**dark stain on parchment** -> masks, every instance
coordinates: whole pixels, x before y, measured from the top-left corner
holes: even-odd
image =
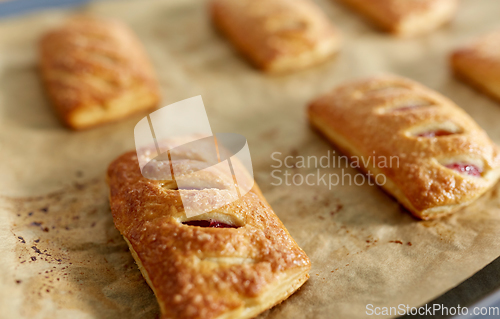
[[[389,243],[394,243],[398,244],[403,245],[403,242],[400,240],[390,240]]]
[[[107,197],[107,187],[103,179],[96,179],[68,187],[62,191],[52,193],[42,196],[23,198],[0,198],[6,205],[13,217],[12,233],[17,239],[15,250],[18,262],[14,277],[25,295],[23,309],[27,317],[31,317],[40,310],[45,298],[51,298],[54,303],[65,309],[77,309],[91,314],[96,318],[156,318],[160,312],[153,294],[142,277],[128,249],[127,245],[114,226]]]

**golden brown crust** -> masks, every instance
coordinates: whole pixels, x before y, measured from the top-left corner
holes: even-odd
[[[425,33],[435,29],[447,22],[453,17],[458,6],[458,0],[406,0],[402,1],[398,0],[338,0],[354,9],[382,29],[399,36],[412,36]]]
[[[216,26],[224,33],[237,49],[251,61],[256,67],[269,72],[283,72],[297,70],[323,61],[338,51],[340,44],[340,35],[317,6],[309,0],[212,0],[210,4],[211,15]]]
[[[250,318],[287,298],[307,280],[311,262],[293,239],[262,196],[257,186],[239,200],[210,212],[187,219],[183,211],[180,192],[210,193],[217,197],[222,190],[207,187],[205,180],[201,190],[175,190],[170,183],[146,179],[140,173],[136,152],[128,152],[117,159],[110,165],[107,176],[110,189],[110,205],[116,227],[127,240],[142,271],[156,295],[162,312],[162,318]],[[205,220],[210,218],[224,221],[241,227],[237,228],[211,228],[183,225],[184,220]],[[203,156],[194,153],[186,154],[186,161],[203,160]]]
[[[500,29],[482,37],[472,43],[454,51],[451,57],[451,65],[456,76],[470,84],[481,91],[500,101]]]
[[[413,81],[395,76],[386,75],[358,81],[344,85],[312,102],[308,110],[311,123],[349,155],[367,159],[371,156],[376,156],[376,160],[366,165],[359,161],[361,168],[375,174],[383,174],[388,181],[382,187],[395,197],[418,218],[427,219],[450,213],[478,198],[498,180],[500,173],[500,157],[498,147],[489,139],[487,135],[465,112],[445,97]],[[482,176],[478,177],[460,173],[446,167],[444,165],[463,162],[475,165],[483,170]],[[445,129],[454,134],[436,137],[426,137],[419,134],[441,129]],[[415,108],[403,109],[410,106]]]
[[[45,34],[40,41],[39,56],[42,77],[49,96],[61,120],[69,127],[75,129],[83,129],[122,118],[134,113],[156,108],[159,101],[159,90],[154,74],[140,43],[126,26],[116,21],[85,17],[78,17],[70,20],[64,25]]]

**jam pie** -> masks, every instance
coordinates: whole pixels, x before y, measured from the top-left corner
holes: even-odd
[[[323,61],[338,51],[340,44],[340,36],[338,31],[334,28],[320,9],[310,0],[212,0],[210,4],[211,14],[215,25],[232,42],[234,46],[256,66],[264,71],[273,72],[283,72],[297,70]]]
[[[48,95],[52,101],[56,111],[64,124],[73,129],[84,129],[108,122],[115,121],[134,113],[155,109],[159,102],[159,89],[151,67],[140,43],[126,26],[116,21],[81,16],[70,20],[64,25],[43,35],[40,44],[40,61],[41,73]]]
[[[115,225],[125,239],[144,277],[154,292],[161,308],[162,318],[252,318],[288,298],[309,278],[310,260],[293,239],[273,211],[255,184],[251,190],[236,201],[211,211],[187,218],[184,212],[180,192],[188,192],[206,199],[208,194],[214,200],[223,195],[225,185],[232,177],[223,176],[219,178],[213,177],[212,172],[196,171],[197,162],[203,162],[204,155],[194,150],[181,154],[175,154],[176,159],[172,164],[185,169],[186,175],[196,174],[189,189],[178,189],[175,182],[147,179],[141,173],[136,152],[129,152],[119,157],[109,166],[107,177],[110,190],[110,203]]]
[[[399,36],[413,36],[432,31],[450,20],[455,14],[458,4],[458,0],[360,0],[337,0],[351,7],[382,29]]]
[[[500,101],[500,29],[482,37],[468,45],[455,51],[451,57],[451,65],[457,77],[465,81],[499,101]]]
[[[356,157],[361,169],[377,177],[377,183],[395,198],[416,216],[422,219],[429,219],[453,212],[475,200],[495,184],[500,177],[500,158],[499,149],[469,115],[447,98],[413,81],[396,76],[387,75],[357,81],[342,85],[311,103],[308,110],[310,123],[321,132],[344,152],[352,157]],[[373,160],[362,161],[370,156]]]

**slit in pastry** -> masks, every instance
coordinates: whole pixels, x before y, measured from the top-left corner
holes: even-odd
[[[406,131],[406,135],[412,137],[419,137],[430,138],[446,136],[458,134],[461,134],[465,131],[459,126],[451,121],[447,121],[443,122],[434,122],[427,124],[417,126],[410,129]]]
[[[467,156],[457,156],[439,160],[439,163],[446,168],[467,176],[478,177],[482,177],[486,170],[485,165],[483,160],[474,158]]]
[[[400,100],[388,105],[386,105],[377,109],[376,112],[380,114],[396,113],[412,111],[417,110],[424,108],[435,106],[433,102],[426,99],[420,98],[409,98]]]

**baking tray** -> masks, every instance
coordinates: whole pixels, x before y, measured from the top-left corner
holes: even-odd
[[[134,148],[133,129],[140,116],[89,131],[71,132],[62,127],[54,115],[41,86],[36,63],[36,43],[41,34],[75,13],[88,13],[122,20],[133,29],[144,44],[160,79],[164,105],[202,94],[213,131],[238,133],[247,136],[254,166],[254,175],[266,198],[292,235],[312,260],[311,279],[286,302],[262,314],[259,318],[330,318],[333,313],[340,317],[366,317],[366,304],[383,307],[405,304],[415,307],[434,300],[476,273],[500,255],[500,199],[497,187],[462,212],[438,221],[416,221],[381,190],[372,186],[279,185],[273,175],[278,158],[305,156],[337,156],[338,152],[309,127],[305,114],[306,104],[317,96],[348,80],[385,72],[395,73],[417,80],[449,97],[466,110],[488,133],[495,142],[500,143],[500,109],[497,104],[454,79],[449,72],[447,57],[451,50],[468,40],[498,27],[499,2],[484,0],[463,0],[455,21],[429,35],[411,39],[397,39],[377,31],[346,8],[326,0],[317,2],[343,34],[344,44],[340,54],[326,63],[297,73],[280,76],[265,75],[249,66],[213,28],[207,15],[206,2],[195,0],[93,2],[74,10],[52,10],[0,20],[0,229],[2,261],[0,268],[0,306],[3,318],[79,318],[156,317],[158,306],[112,222],[109,210],[104,174],[108,163],[123,152]],[[320,169],[320,173],[357,175],[357,170],[345,166]],[[318,167],[301,168],[294,166],[276,174],[317,174]]]

